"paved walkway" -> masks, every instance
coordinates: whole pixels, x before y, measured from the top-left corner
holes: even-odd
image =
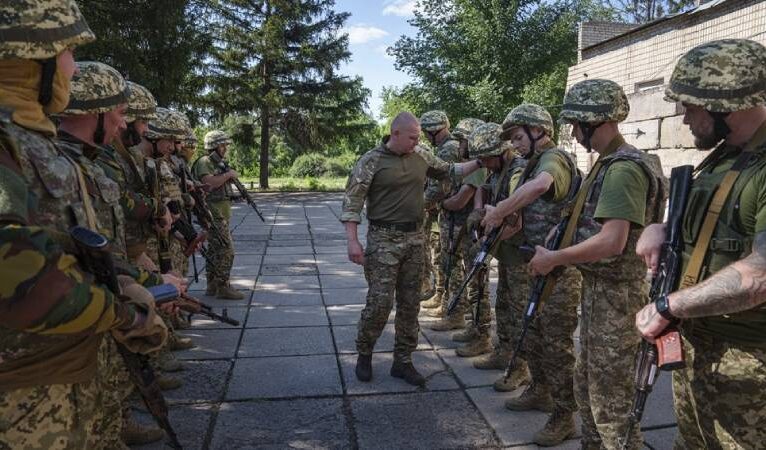
[[[546,421],[543,413],[514,413],[503,409],[504,400],[521,392],[498,395],[490,385],[501,373],[473,370],[470,360],[456,357],[448,334],[421,329],[419,348],[413,357],[416,366],[429,378],[426,389],[418,389],[388,375],[392,357],[394,326],[390,319],[373,357],[374,378],[371,383],[359,383],[354,376],[356,324],[365,300],[366,285],[361,268],[347,261],[344,229],[338,221],[341,204],[340,194],[262,194],[255,197],[267,220],[264,225],[243,202],[234,205],[232,223],[236,253],[231,283],[246,294],[244,301],[222,301],[204,297],[204,276],[191,287],[192,293],[217,308],[227,307],[229,315],[243,324],[236,328],[196,317],[192,329],[184,331],[198,346],[176,355],[185,361],[184,387],[166,393],[171,406],[171,419],[186,449],[294,448],[311,449],[329,448],[376,449],[537,448],[530,444],[532,436]],[[663,374],[650,398],[644,419],[645,439],[654,449],[670,449],[675,431],[668,376]],[[580,448],[574,439],[558,448]]]

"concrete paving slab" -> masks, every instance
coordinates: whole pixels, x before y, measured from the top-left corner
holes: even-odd
[[[235,327],[231,325],[214,320],[202,315],[197,314],[192,316],[192,329],[223,329],[227,330],[240,328],[244,326],[247,309],[246,307],[230,306],[232,307],[225,306],[223,307],[214,307],[212,311],[218,314],[223,314],[223,308],[225,308],[227,316],[240,322],[239,327]]]
[[[273,243],[277,241],[288,241],[303,240],[307,240],[311,238],[311,234],[307,232],[308,233],[302,233],[294,234],[283,232],[281,226],[279,230],[278,228],[275,233],[273,233],[270,239],[270,242]]]
[[[358,276],[364,278],[364,270],[362,266],[346,263],[322,263],[317,265],[318,273],[321,275],[335,275]]]
[[[341,395],[342,391],[336,358],[334,355],[315,355],[309,356],[244,359],[236,360],[232,377],[227,394],[227,399],[286,398],[335,395]]]
[[[290,289],[294,290],[301,289],[316,289],[320,288],[317,276],[314,275],[310,276],[275,276],[260,276],[257,283],[257,290],[275,290]]]
[[[225,382],[232,364],[232,361],[185,361],[183,365],[185,370],[177,372],[172,374],[183,380],[184,384],[178,389],[162,392],[169,403],[209,403],[222,401],[225,388]]]
[[[271,291],[261,290],[256,291],[251,302],[253,306],[281,306],[304,305],[322,305],[322,297],[319,289],[307,290],[296,290],[287,289],[283,290],[275,290]]]
[[[178,332],[180,335],[191,338],[197,347],[187,350],[176,352],[175,355],[178,359],[189,360],[220,359],[232,358],[234,354],[241,333],[241,329],[221,330],[202,330],[191,329]]]
[[[270,240],[268,244],[269,248],[298,247],[311,247],[312,243],[310,239],[310,235],[306,235],[304,239],[292,239],[274,240]]]
[[[320,275],[320,281],[323,289],[335,289],[358,288],[367,288],[367,282],[365,278],[362,274],[354,274],[350,275]]]
[[[330,354],[334,353],[333,341],[328,327],[300,327],[296,328],[270,328],[246,329],[238,353],[238,357],[290,356],[301,355]]]
[[[360,448],[369,449],[397,449],[412,448],[421,449],[442,448],[487,448],[496,447],[499,443],[486,423],[462,392],[436,392],[402,395],[392,395],[352,398],[351,403],[352,413],[356,420],[356,429]]]
[[[206,432],[212,417],[212,410],[213,406],[209,404],[195,404],[193,405],[177,405],[170,408],[169,413],[169,419],[178,438],[181,444],[185,450],[194,450],[203,448]],[[152,444],[139,446],[131,446],[131,449],[142,450],[166,450],[168,447],[164,438],[163,440]],[[149,413],[141,411],[136,411],[134,416],[139,423],[155,425],[154,421]]]
[[[353,325],[345,325],[332,328],[333,335],[338,353],[347,353],[356,354],[356,346],[357,326]],[[374,353],[388,352],[392,352],[394,348],[395,336],[395,328],[393,323],[387,323],[375,346]],[[418,350],[431,350],[433,346],[420,334],[417,349]]]
[[[504,374],[502,370],[479,370],[474,367],[473,362],[479,357],[469,358],[458,357],[453,349],[441,349],[436,352],[452,371],[462,384],[467,387],[490,386]]]
[[[269,240],[269,235],[271,231],[271,227],[267,227],[259,233],[256,232],[252,229],[246,230],[242,228],[238,228],[235,233],[232,234],[232,239],[234,242],[235,247],[241,242],[246,241],[250,241],[265,242]]]
[[[268,254],[263,257],[262,264],[267,265],[290,264],[312,264],[316,263],[314,256],[312,252],[307,253],[298,255],[278,255]]]
[[[235,249],[235,256],[233,262],[233,266],[238,266],[257,265],[261,264],[262,256],[260,255],[243,255],[237,254]]]
[[[355,368],[357,356],[352,354],[339,355],[347,393],[353,395],[405,392],[412,392],[420,390],[436,391],[457,389],[458,385],[446,366],[441,362],[433,351],[417,351],[412,354],[413,364],[427,380],[426,388],[421,388],[410,385],[401,379],[390,376],[390,370],[393,360],[393,353],[375,353],[372,358],[373,378],[370,382],[362,382],[357,379],[355,373]]]
[[[314,247],[317,254],[340,254],[347,255],[348,250],[346,245],[340,246],[318,246],[318,245]]]
[[[318,273],[316,264],[297,263],[293,264],[274,264],[264,265],[261,270],[261,276],[271,276],[275,275],[278,276],[301,275],[317,275]]]
[[[283,247],[275,247],[269,246],[266,250],[266,255],[295,255],[308,254],[313,253],[313,248],[310,246]]]
[[[249,290],[253,289],[255,282],[255,275],[244,276],[234,275],[230,276],[230,285],[239,290]],[[190,291],[204,291],[207,287],[207,280],[205,276],[200,276],[197,282],[193,282],[189,284],[188,289]]]
[[[363,288],[332,289],[322,288],[324,302],[327,305],[339,305],[360,304],[364,305],[366,303],[367,287]]]
[[[677,427],[673,426],[673,427],[643,431],[643,437],[644,441],[651,445],[654,450],[671,450],[678,431]]]
[[[326,254],[316,255],[316,260],[318,264],[325,263],[345,263],[354,264],[350,262],[346,253],[340,254]]]
[[[246,326],[248,328],[279,327],[327,326],[329,323],[324,306],[283,306],[277,307],[273,306],[253,307],[250,310],[250,314]]]
[[[259,273],[261,269],[260,258],[257,263],[251,264],[240,264],[235,258],[235,263],[234,263],[230,272],[230,276],[237,277],[242,277],[247,276],[255,278]]]
[[[440,332],[428,329],[425,325],[434,321],[425,319],[419,318],[421,331],[432,345],[434,349],[453,349],[458,347],[460,343],[451,340],[452,331],[444,332]]]
[[[266,249],[266,243],[259,241],[239,241],[234,244],[235,252],[237,254],[243,255],[248,254],[255,254],[259,255],[263,254]]]
[[[243,299],[235,300],[223,299],[219,299],[213,296],[204,295],[204,291],[198,291],[190,292],[192,296],[200,300],[213,308],[234,307],[244,307],[248,305],[253,291],[251,290],[240,290],[238,291],[244,295]]]
[[[364,305],[337,305],[333,306],[328,306],[327,310],[332,326],[343,325],[356,325],[360,319],[360,315]],[[395,310],[392,310],[387,321],[393,323],[395,314]]]

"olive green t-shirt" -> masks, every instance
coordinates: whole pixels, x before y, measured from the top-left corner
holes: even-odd
[[[603,221],[609,219],[620,219],[629,221],[633,225],[640,227],[645,226],[646,210],[646,204],[649,187],[649,181],[644,171],[637,163],[630,161],[616,161],[609,165],[605,174],[601,191],[593,218]]]
[[[565,199],[569,191],[571,180],[571,172],[569,164],[564,155],[554,151],[545,151],[541,156],[530,178],[533,179],[541,173],[545,172],[549,174],[554,180],[549,191],[544,194],[544,199],[553,202],[558,202]]]
[[[192,170],[194,175],[198,180],[202,180],[206,176],[214,176],[218,174],[218,170],[215,165],[211,160],[209,156],[203,156],[193,164]],[[228,199],[220,200],[215,200],[208,198],[207,203],[211,209],[216,210],[211,212],[217,213],[225,219],[229,220],[231,216],[231,203]]]

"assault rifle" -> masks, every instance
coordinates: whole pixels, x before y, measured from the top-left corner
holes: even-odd
[[[164,232],[157,231],[156,236],[158,243],[158,252],[160,272],[164,274],[172,271],[172,260],[170,255],[170,251],[168,237]],[[159,170],[155,159],[148,159],[146,166],[146,180],[150,191],[155,200],[160,204],[162,203],[162,197],[159,182]],[[157,221],[160,226],[164,226],[164,218],[158,216]]]
[[[658,271],[653,278],[649,295],[651,302],[664,295],[668,295],[676,289],[680,276],[683,246],[681,227],[692,181],[693,165],[684,165],[672,169],[671,174],[666,239],[662,246]],[[634,426],[639,425],[642,418],[646,401],[653,388],[659,370],[673,371],[684,367],[682,341],[675,323],[671,325],[656,338],[655,344],[642,340],[636,356],[635,382],[636,391],[628,422],[628,426],[622,442],[622,448],[627,449]]]
[[[448,239],[449,247],[444,269],[444,280],[443,284],[445,293],[449,292],[450,279],[453,267],[454,257],[457,251],[457,247],[458,243],[454,237],[455,220],[455,212],[451,210],[448,214]]]
[[[231,181],[235,186],[241,195],[246,201],[254,210],[260,219],[264,222],[266,222],[262,214],[259,210],[256,204],[252,198],[243,184],[236,178],[232,178]],[[228,164],[223,158],[218,157],[210,159],[216,162],[219,168],[223,172],[227,172],[232,169]]]
[[[162,285],[151,287],[147,289],[154,296],[155,304],[160,305],[166,303],[173,302],[182,310],[190,314],[189,316],[196,314],[203,315],[216,321],[234,326],[239,326],[240,324],[237,320],[230,318],[227,313],[227,309],[223,307],[222,314],[215,313],[210,306],[199,300],[184,293],[179,292],[173,284],[162,284]]]
[[[156,381],[155,375],[147,356],[131,352],[121,343],[115,342],[129,374],[147,408],[157,423],[166,433],[169,440],[168,445],[175,449],[183,449],[168,418],[168,407],[163,395]],[[121,294],[112,258],[106,250],[108,242],[104,236],[83,227],[75,226],[70,231],[70,236],[78,249],[78,259],[87,272],[92,273],[98,282],[103,284],[116,295]]]

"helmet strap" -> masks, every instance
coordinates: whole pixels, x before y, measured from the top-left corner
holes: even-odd
[[[530,154],[534,154],[534,153],[536,149],[536,143],[546,135],[543,133],[539,136],[536,138],[532,136],[531,130],[529,126],[525,124],[522,128],[530,141]]]
[[[162,156],[163,155],[160,155],[157,144],[158,141],[156,140],[149,140],[152,146],[152,152],[153,158],[158,158]]]
[[[123,134],[123,142],[126,147],[131,147],[137,145],[141,142],[141,136],[138,132],[135,127],[135,122],[131,122],[127,124],[127,128]]]
[[[53,95],[53,83],[57,65],[56,61],[56,57],[52,57],[37,62],[41,65],[41,78],[38,99],[39,103],[44,106],[51,102]]]
[[[98,116],[96,128],[93,135],[93,140],[96,145],[103,145],[105,136],[104,123],[104,113],[99,113]]]
[[[719,142],[727,137],[731,130],[727,123],[725,121],[726,117],[731,113],[727,112],[709,112],[714,121],[714,131],[716,138]]]
[[[590,123],[579,121],[578,120],[578,124],[583,134],[583,145],[586,149],[587,153],[592,153],[592,145],[591,141],[594,133],[604,122],[594,123]]]

